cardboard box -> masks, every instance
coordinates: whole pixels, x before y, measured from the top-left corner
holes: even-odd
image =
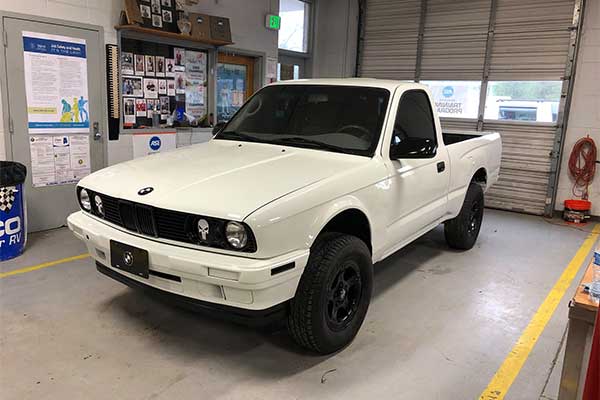
[[[210,38],[210,20],[210,16],[205,14],[191,13],[190,12],[189,17],[192,26],[191,33],[192,38],[202,40],[206,40]]]
[[[230,23],[228,18],[214,16],[210,16],[210,38],[214,40],[224,41],[227,42],[231,42],[231,38]]]

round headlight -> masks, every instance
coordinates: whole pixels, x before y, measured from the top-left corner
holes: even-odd
[[[243,249],[247,245],[248,239],[248,235],[246,229],[243,224],[236,222],[232,221],[227,223],[226,230],[226,236],[227,240],[232,247],[236,249]]]
[[[104,217],[104,212],[102,200],[100,196],[99,195],[95,195],[94,197],[94,201],[97,213],[102,217]]]
[[[90,198],[88,192],[84,189],[82,189],[79,194],[79,198],[81,207],[85,210],[87,211],[91,211],[91,203]]]

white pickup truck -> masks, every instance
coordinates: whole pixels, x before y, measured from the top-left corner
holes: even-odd
[[[319,353],[331,353],[352,342],[366,316],[372,292],[374,265],[443,222],[449,247],[469,250],[477,240],[484,211],[484,192],[498,179],[502,141],[497,133],[443,133],[428,88],[420,84],[368,79],[334,79],[285,82],[270,85],[257,92],[209,142],[119,164],[97,172],[81,180],[76,192],[82,210],[69,216],[68,227],[86,244],[100,272],[133,287],[139,287],[189,307],[246,322],[269,323],[285,317],[290,334],[300,345]]]

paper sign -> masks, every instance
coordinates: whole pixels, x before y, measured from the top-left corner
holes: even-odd
[[[133,135],[133,156],[136,158],[171,150],[176,148],[176,132],[168,133],[137,133]]]
[[[277,65],[278,61],[277,58],[269,57],[267,57],[266,62],[266,77],[270,79],[275,79],[277,76]]]
[[[23,31],[24,66],[29,134],[88,133],[90,125],[89,116],[86,41],[82,39]]]
[[[68,136],[58,135],[30,135],[30,151],[32,167],[32,175],[33,187],[40,187],[71,184],[76,183],[84,177],[90,174],[91,170],[89,136],[87,135],[72,135]]]

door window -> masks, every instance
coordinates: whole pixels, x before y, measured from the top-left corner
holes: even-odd
[[[229,120],[253,93],[253,70],[254,60],[248,57],[219,54],[217,70],[217,122],[224,122]]]
[[[412,158],[420,158],[415,156],[422,154],[423,158],[434,156],[437,144],[435,125],[430,103],[428,96],[424,91],[415,90],[406,92],[402,97],[398,108],[392,136],[392,150],[399,150],[395,155],[400,155],[404,154]]]

